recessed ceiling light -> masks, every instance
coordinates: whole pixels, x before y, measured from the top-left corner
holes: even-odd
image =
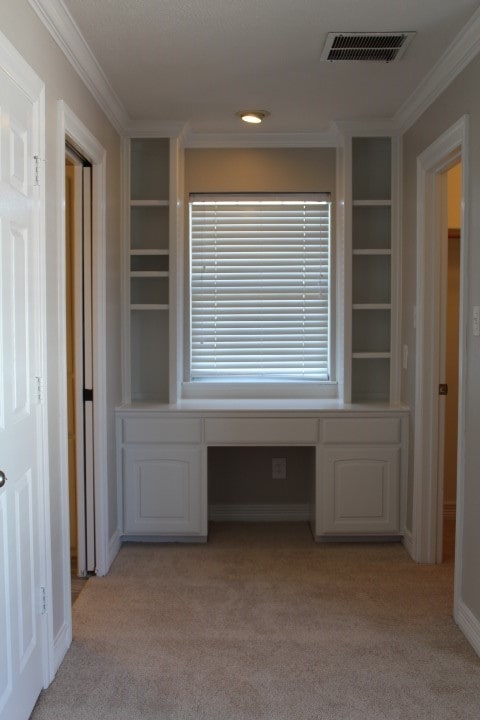
[[[253,124],[258,124],[271,114],[267,111],[252,111],[240,111],[235,114],[245,122]]]

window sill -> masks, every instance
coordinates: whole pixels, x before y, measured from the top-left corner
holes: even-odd
[[[338,399],[338,382],[324,382],[318,383],[310,382],[298,383],[294,382],[288,383],[269,382],[265,383],[259,382],[251,383],[247,382],[239,383],[197,382],[183,382],[182,387],[182,399],[251,399],[255,400],[270,399]]]

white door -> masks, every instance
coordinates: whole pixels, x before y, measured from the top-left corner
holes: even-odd
[[[70,530],[75,529],[76,535],[71,541],[77,560],[76,572],[80,577],[96,571],[95,541],[95,513],[93,391],[93,360],[92,243],[92,168],[74,149],[66,145],[66,157],[69,161],[68,182],[66,176],[66,250],[69,278],[66,290],[67,318],[67,376],[69,412],[69,470]]]
[[[85,513],[85,547],[86,571],[93,574],[96,569],[95,544],[95,505],[94,466],[93,383],[93,347],[92,336],[93,328],[92,305],[92,170],[90,166],[83,166],[83,173],[83,387],[84,439],[84,468],[85,484],[84,491]]]
[[[0,284],[0,601],[0,720],[27,720],[43,685],[42,629],[42,595],[40,585],[41,542],[40,515],[42,506],[43,468],[41,439],[42,435],[42,415],[38,391],[41,356],[38,288],[39,236],[35,220],[38,192],[35,183],[33,134],[35,113],[33,104],[0,66],[0,199]]]

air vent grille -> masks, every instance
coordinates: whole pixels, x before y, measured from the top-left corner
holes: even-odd
[[[338,61],[364,61],[389,62],[398,61],[415,34],[414,32],[402,32],[400,33],[329,33],[322,55],[320,60],[333,62]]]

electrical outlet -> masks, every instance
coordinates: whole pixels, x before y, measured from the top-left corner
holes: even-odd
[[[282,480],[286,478],[286,458],[272,458],[272,479]]]
[[[478,306],[474,306],[473,309],[473,335],[476,336],[480,336],[480,307]]]

